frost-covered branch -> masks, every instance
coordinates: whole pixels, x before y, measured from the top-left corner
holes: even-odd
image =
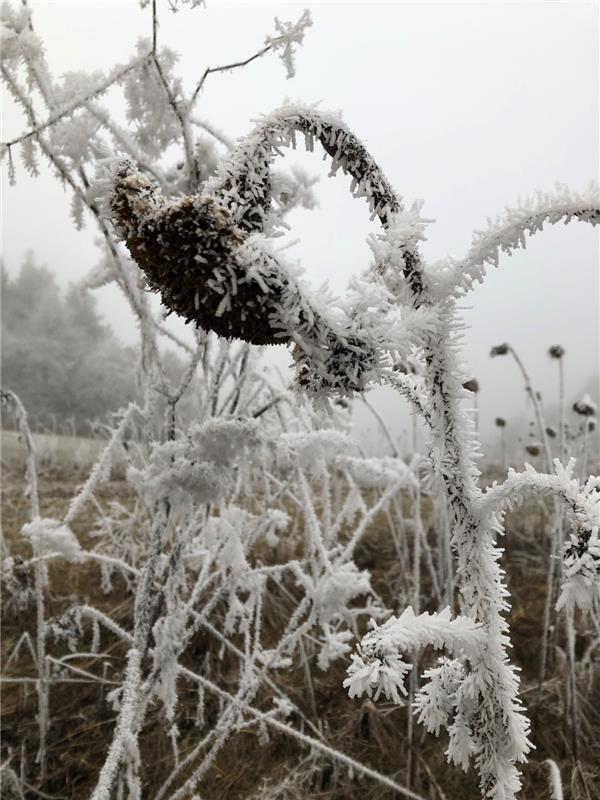
[[[221,72],[228,72],[238,68],[244,67],[271,51],[282,51],[281,57],[286,67],[288,79],[295,75],[293,59],[293,51],[295,43],[301,46],[306,29],[312,25],[312,20],[309,12],[306,8],[296,23],[282,22],[275,18],[276,25],[279,35],[266,37],[265,46],[246,59],[241,60],[216,67],[207,67],[195,88],[190,100],[190,107],[194,104],[203,88],[209,75]]]
[[[562,185],[558,185],[555,192],[539,193],[525,200],[514,208],[508,208],[494,221],[488,219],[488,228],[475,231],[469,251],[463,259],[450,258],[432,265],[427,271],[427,278],[437,296],[463,296],[476,284],[484,280],[487,263],[498,267],[501,254],[511,255],[517,248],[526,248],[526,237],[542,231],[546,224],[568,223],[574,219],[596,225],[600,224],[600,198],[597,185],[592,184],[585,192],[577,193]]]
[[[555,475],[541,474],[528,464],[523,472],[510,471],[505,481],[486,490],[481,497],[480,504],[481,513],[487,516],[494,523],[495,517],[523,502],[528,495],[532,493],[556,497],[564,507],[573,528],[562,550],[563,570],[563,583],[557,608],[578,606],[585,609],[597,604],[600,599],[600,479],[591,476],[583,486],[574,475],[576,463],[572,458],[564,468],[557,458],[554,462]]]
[[[78,110],[84,107],[103,94],[112,86],[120,81],[130,72],[148,62],[151,54],[148,53],[134,59],[127,65],[115,68],[105,80],[101,82],[83,96],[72,101],[53,115],[30,130],[9,141],[1,143],[0,147],[10,148],[32,137],[38,137],[42,132],[75,113]]]
[[[437,649],[445,648],[454,655],[467,657],[472,660],[480,658],[485,647],[486,635],[481,625],[466,617],[452,618],[449,607],[436,614],[425,612],[416,616],[410,605],[397,617],[392,617],[380,627],[372,621],[370,631],[362,638],[359,648],[359,655],[353,655],[344,686],[348,688],[350,697],[360,696],[364,693],[377,699],[381,693],[398,704],[402,704],[400,693],[406,696],[407,692],[404,686],[405,675],[412,669],[412,665],[402,661],[399,651],[415,652],[429,645]]]

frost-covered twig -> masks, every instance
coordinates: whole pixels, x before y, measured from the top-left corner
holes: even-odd
[[[574,475],[576,462],[572,458],[565,467],[556,458],[554,462],[555,475],[541,474],[528,464],[523,472],[509,470],[508,477],[502,484],[492,486],[483,493],[480,502],[480,512],[490,519],[519,503],[531,492],[553,496],[564,506],[567,517],[573,527],[568,540],[563,547],[563,583],[558,603],[558,608],[575,606],[589,608],[600,600],[600,479],[591,476],[583,486]]]
[[[143,419],[144,413],[137,405],[132,403],[126,410],[119,424],[114,430],[108,443],[99,459],[96,463],[89,476],[79,493],[72,499],[64,519],[65,524],[70,524],[76,516],[80,513],[98,484],[108,480],[113,461],[115,449],[125,436],[127,429],[135,415],[139,415]]]
[[[422,796],[399,784],[390,778],[334,749],[321,741],[296,730],[289,725],[281,722],[272,716],[249,705],[243,703],[242,710],[282,733],[300,741],[315,750],[329,757],[391,789],[410,800],[425,800]],[[200,683],[216,694],[232,701],[231,696],[211,681],[182,667],[182,673],[192,681]]]
[[[38,138],[41,133],[77,111],[104,93],[112,86],[117,83],[131,71],[149,61],[151,54],[147,53],[134,59],[127,65],[115,68],[105,80],[100,82],[82,97],[75,99],[43,122],[37,124],[30,130],[9,141],[1,144],[5,147],[9,148],[29,138],[34,137]]]
[[[494,221],[488,218],[488,229],[475,231],[469,253],[462,259],[447,259],[431,266],[427,271],[427,277],[434,291],[440,296],[460,296],[468,292],[476,282],[481,283],[485,276],[486,264],[498,265],[501,253],[512,254],[517,248],[526,248],[526,235],[532,235],[542,230],[545,224],[568,223],[574,219],[587,222],[596,225],[600,223],[600,197],[597,184],[591,184],[586,191],[578,193],[558,183],[555,192],[538,193],[531,198],[526,199],[513,208],[508,208]]]

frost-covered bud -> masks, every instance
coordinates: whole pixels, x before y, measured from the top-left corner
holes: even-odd
[[[548,355],[552,358],[556,359],[560,359],[564,356],[565,352],[564,348],[559,345],[555,345],[550,347],[548,351]]]
[[[493,357],[506,355],[509,351],[510,347],[507,343],[502,343],[502,344],[491,347],[490,356]]]

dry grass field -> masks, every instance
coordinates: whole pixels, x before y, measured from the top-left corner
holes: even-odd
[[[536,503],[509,517],[505,559],[513,605],[510,620],[514,643],[514,657],[522,672],[522,691],[532,722],[535,751],[525,770],[524,799],[550,798],[546,758],[559,764],[568,799],[594,800],[600,796],[600,743],[594,733],[600,726],[600,671],[594,663],[593,643],[597,635],[589,624],[577,641],[579,696],[582,724],[579,758],[575,758],[566,709],[567,670],[562,629],[553,632],[552,668],[544,685],[538,686],[539,646],[544,600],[549,511]],[[326,672],[305,669],[301,660],[278,677],[281,686],[314,725],[323,742],[404,783],[417,787],[433,800],[469,800],[478,796],[475,776],[447,766],[444,755],[445,743],[416,726],[412,751],[406,746],[406,710],[385,702],[353,702],[342,687],[346,666],[342,659]],[[199,786],[199,796],[213,800],[329,798],[336,800],[386,800],[398,795],[281,735],[257,736],[256,726],[248,726],[231,736]],[[90,794],[109,745],[116,716],[107,696],[122,674],[125,645],[103,634],[101,653],[77,661],[80,669],[105,676],[102,684],[70,673],[51,685],[51,723],[48,746],[48,775],[44,784],[25,792],[23,797],[86,798]],[[35,668],[27,648],[6,668],[6,662],[24,630],[35,640],[35,605],[19,609],[5,599],[2,612],[3,640],[2,729],[3,753],[15,770],[34,762],[37,744]],[[60,561],[50,565],[52,592],[46,597],[48,617],[57,617],[67,609],[73,596],[89,601],[125,628],[131,616],[133,598],[123,580],[115,579],[109,594],[103,593],[99,568],[95,564],[73,565]],[[41,460],[40,492],[42,515],[61,518],[76,486],[86,478],[84,463],[95,454],[96,441],[54,441],[38,438]],[[12,555],[28,557],[28,545],[18,533],[28,518],[28,500],[23,494],[23,463],[12,434],[4,434],[2,512],[5,542]],[[384,519],[379,519],[364,540],[357,557],[358,566],[371,572],[374,587],[392,608],[400,568]],[[158,708],[149,716],[141,739],[145,796],[150,798],[172,768],[172,751],[164,719]],[[188,654],[189,666],[197,668],[207,663],[224,689],[235,676],[234,656],[222,652],[207,635],[199,633]],[[177,719],[181,754],[191,751],[198,741],[198,689],[181,681]],[[282,591],[273,585],[265,615],[265,639],[277,641],[293,603],[295,588],[291,583]],[[118,471],[97,496],[100,503],[118,500],[125,508],[133,503],[132,491]],[[88,549],[98,545],[98,530],[91,527],[97,515],[81,516],[73,528]],[[205,731],[218,719],[218,702],[208,696],[205,707]],[[18,797],[5,782],[2,797]],[[66,652],[66,645],[57,645],[53,654]],[[20,777],[28,784],[27,770]]]

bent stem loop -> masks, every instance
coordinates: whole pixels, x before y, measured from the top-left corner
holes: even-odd
[[[500,254],[525,245],[525,234],[540,231],[545,223],[578,219],[598,224],[600,212],[596,194],[572,195],[565,189],[527,201],[483,233],[478,232],[465,260],[444,262],[425,270],[417,250],[425,228],[416,205],[408,212],[363,144],[334,116],[309,107],[290,106],[264,117],[253,131],[233,149],[198,195],[168,201],[129,161],[118,167],[111,209],[118,229],[154,289],[160,292],[166,305],[202,327],[256,344],[292,343],[299,385],[318,394],[362,392],[370,381],[396,383],[424,413],[432,432],[431,458],[443,484],[452,524],[451,544],[457,558],[457,573],[464,613],[485,630],[485,646],[470,661],[475,709],[471,717],[473,732],[468,756],[474,756],[482,795],[497,800],[511,800],[521,786],[518,766],[530,749],[529,724],[518,696],[519,679],[506,651],[511,643],[504,614],[510,609],[496,536],[503,532],[500,515],[482,513],[479,479],[477,433],[462,408],[464,376],[458,353],[459,329],[455,301],[485,276],[485,263],[497,263]],[[297,133],[302,135],[309,151],[317,140],[332,160],[331,175],[341,169],[352,177],[351,193],[367,198],[372,216],[378,216],[385,233],[372,241],[381,294],[370,296],[363,306],[347,304],[343,321],[304,287],[268,240],[280,221],[273,207],[272,162],[283,146],[295,146]],[[389,353],[398,349],[398,331],[424,355],[424,397],[413,387],[390,377]],[[394,336],[369,309],[381,301],[389,308],[402,306],[403,324]],[[355,303],[361,305],[363,284],[356,294]]]

